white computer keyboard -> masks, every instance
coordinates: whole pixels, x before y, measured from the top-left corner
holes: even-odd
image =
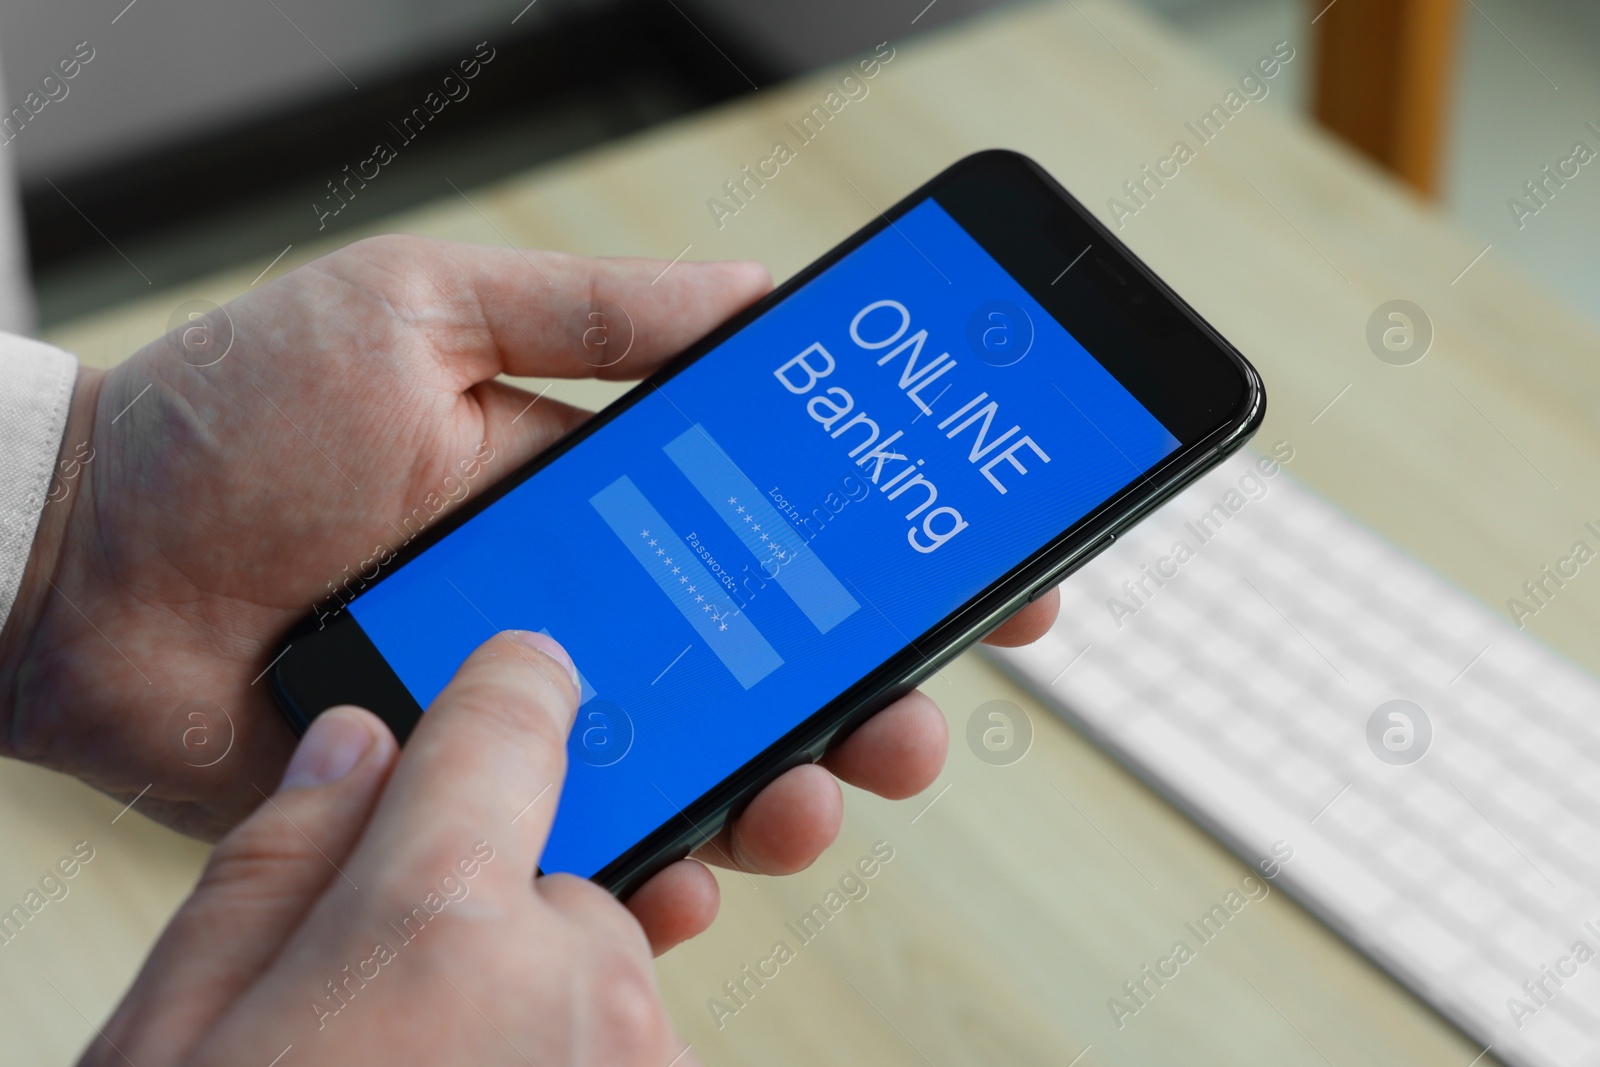
[[[1243,452],[1203,479],[1088,565],[1063,587],[1061,619],[1043,641],[993,656],[1252,863],[1286,841],[1295,851],[1276,882],[1507,1063],[1559,1067],[1600,1061],[1600,682],[1280,472],[1261,478],[1255,455]],[[1410,701],[1384,710],[1369,742],[1369,718],[1390,700]],[[1173,551],[1181,541],[1193,554],[1180,564]]]

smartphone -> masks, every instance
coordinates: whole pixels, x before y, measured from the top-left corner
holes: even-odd
[[[1265,392],[1253,367],[1035,162],[998,149],[963,158],[520,469],[398,549],[387,565],[318,606],[286,636],[270,677],[277,700],[298,732],[329,705],[354,702],[379,714],[403,740],[467,655],[501,628],[544,630],[564,645],[581,671],[581,704],[569,742],[569,770],[540,870],[588,876],[622,896],[711,836],[763,786],[794,765],[810,760],[1064,577],[1247,440],[1264,418]]]

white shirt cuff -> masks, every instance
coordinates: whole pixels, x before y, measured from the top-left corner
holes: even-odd
[[[76,377],[77,361],[71,354],[37,340],[0,334],[0,627],[4,626],[16,598],[28,560],[64,432]]]

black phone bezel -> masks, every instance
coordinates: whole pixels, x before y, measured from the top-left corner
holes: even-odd
[[[902,649],[597,872],[592,879],[621,897],[716,833],[762,787],[796,764],[814,761],[853,728],[916,685],[1044,590],[1051,588],[1128,528],[1246,442],[1265,417],[1265,392],[1258,374],[1241,355],[1040,166],[1020,153],[995,148],[963,158],[911,193],[801,272],[676,357],[574,432],[438,522],[400,550],[386,571],[360,587],[376,584],[591,435],[664,382],[760,316],[925,199],[936,199],[1181,441],[1177,450]],[[273,695],[298,735],[314,715],[335,704],[354,703],[374,710],[403,742],[423,712],[336,595],[294,626],[275,649],[269,672]]]

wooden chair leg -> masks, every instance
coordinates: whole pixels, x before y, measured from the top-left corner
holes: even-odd
[[[1314,109],[1317,120],[1430,199],[1438,197],[1441,177],[1441,158],[1456,55],[1460,0],[1332,0],[1310,0],[1316,28],[1316,71]]]

